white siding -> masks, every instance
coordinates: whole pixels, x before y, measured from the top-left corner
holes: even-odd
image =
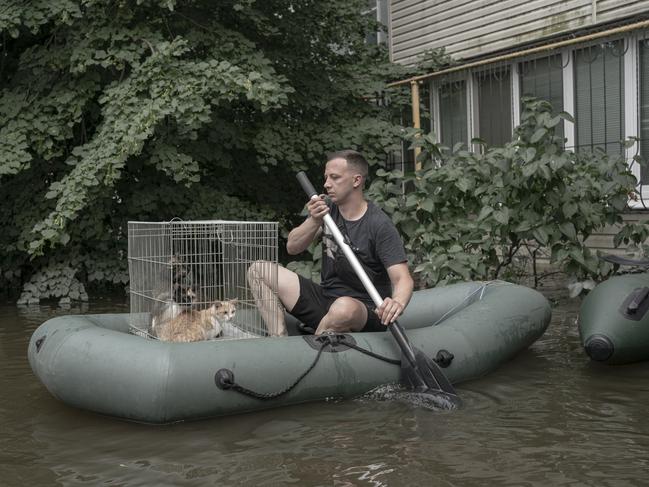
[[[486,54],[586,27],[649,12],[649,0],[627,1],[613,0],[390,0],[390,51],[392,61],[404,64],[412,64],[425,50],[442,47],[455,59],[464,59]]]
[[[599,232],[589,237],[585,242],[590,249],[596,251],[600,251],[604,254],[608,254],[627,255],[626,245],[622,243],[618,248],[614,248],[614,238],[621,228],[619,225],[605,225]],[[649,223],[649,213],[645,210],[643,211],[635,211],[623,214],[623,219],[625,223]]]

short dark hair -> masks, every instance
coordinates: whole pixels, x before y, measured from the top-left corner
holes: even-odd
[[[327,154],[327,161],[329,161],[338,158],[344,159],[354,169],[360,173],[364,180],[367,179],[369,168],[369,164],[362,154],[357,151],[348,149],[349,150],[343,150],[332,152]]]

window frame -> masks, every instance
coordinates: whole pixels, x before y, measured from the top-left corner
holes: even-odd
[[[466,131],[468,140],[464,141],[466,146],[469,150],[473,150],[471,141],[474,137],[474,98],[475,88],[473,85],[473,80],[472,71],[468,71],[464,77],[449,82],[456,82],[463,81],[465,85],[466,121]],[[438,144],[442,144],[441,137],[440,89],[443,84],[449,84],[433,78],[429,83],[429,89],[432,123],[435,136],[435,140]]]

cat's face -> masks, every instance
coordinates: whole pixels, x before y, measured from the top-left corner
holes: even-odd
[[[180,256],[173,255],[171,259],[173,300],[180,304],[191,304],[196,300],[197,296],[193,287],[193,278],[190,266],[184,262]]]
[[[214,303],[211,308],[212,313],[220,319],[225,321],[229,321],[233,319],[235,315],[236,311],[236,305],[237,299],[232,300],[220,301]]]

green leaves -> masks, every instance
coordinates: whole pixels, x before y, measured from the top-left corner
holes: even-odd
[[[507,225],[509,223],[510,217],[510,213],[508,208],[506,207],[502,207],[502,209],[493,212],[493,216],[496,222],[497,222],[503,225]]]
[[[67,263],[49,262],[46,266],[32,275],[30,279],[24,286],[17,304],[37,304],[41,299],[54,298],[59,298],[59,304],[69,304],[71,300],[80,301],[88,301],[88,296],[85,287],[76,277],[76,271]]]
[[[197,162],[189,155],[178,152],[177,148],[161,141],[159,141],[152,149],[148,162],[164,173],[178,183],[183,183],[187,186],[200,181],[199,167]]]
[[[78,3],[71,0],[61,0],[56,2],[52,2],[45,0],[32,0],[27,8],[19,2],[9,2],[2,6],[0,13],[0,33],[7,33],[13,38],[19,38],[22,28],[32,34],[37,34],[42,26],[46,25],[49,22],[54,22],[58,24],[70,25],[73,20],[81,17],[81,11]]]
[[[480,212],[477,219],[478,221],[482,221],[483,220],[493,213],[493,208],[489,207],[483,207]]]
[[[530,140],[531,143],[534,144],[540,141],[548,132],[546,128],[538,128],[533,134]]]
[[[574,225],[570,222],[564,222],[558,225],[561,232],[564,235],[570,240],[572,241],[576,241],[577,239],[577,233]]]
[[[538,227],[533,230],[532,235],[535,240],[542,246],[547,246],[550,242],[550,237],[548,232],[545,227]]]
[[[566,201],[562,206],[562,208],[563,214],[566,219],[570,219],[571,218],[576,214],[578,210],[578,206],[577,202],[573,201]]]

